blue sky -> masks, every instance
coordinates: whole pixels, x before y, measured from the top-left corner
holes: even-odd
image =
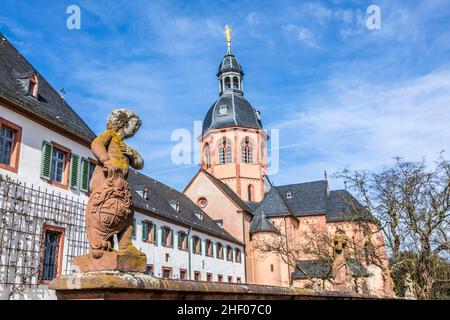
[[[143,127],[129,143],[142,152],[146,161],[145,173],[182,191],[198,168],[196,164],[176,166],[170,160],[171,150],[175,143],[170,138],[174,129],[183,128],[193,131],[193,123],[202,119],[218,95],[216,77],[217,66],[227,49],[222,30],[227,23],[236,31],[232,47],[245,72],[245,96],[261,113],[265,129],[280,128],[280,171],[271,177],[277,185],[322,179],[324,169],[330,174],[341,168],[376,169],[391,163],[394,156],[402,156],[409,160],[418,160],[425,156],[432,162],[442,149],[450,150],[450,0],[406,1],[230,1],[35,1],[1,0],[0,30],[56,89],[65,88],[66,100],[98,134],[103,130],[106,117],[112,108],[125,107],[135,110],[143,120]],[[66,26],[66,7],[76,3],[81,9],[81,30],[69,30]],[[369,30],[366,26],[366,9],[373,3],[381,8],[381,30]],[[338,189],[342,182],[331,180],[331,186]]]

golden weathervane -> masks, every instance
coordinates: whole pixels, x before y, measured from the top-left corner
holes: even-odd
[[[226,24],[224,32],[226,37],[228,47],[230,47],[231,43],[232,33],[232,29],[227,25]]]

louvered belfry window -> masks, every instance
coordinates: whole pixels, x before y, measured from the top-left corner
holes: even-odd
[[[248,137],[245,137],[245,138],[241,145],[242,157],[242,161],[245,163],[253,163],[253,147]]]
[[[232,153],[231,143],[224,137],[219,148],[219,164],[224,164],[233,162],[232,161],[232,156],[231,151]]]
[[[208,169],[211,165],[210,148],[208,144],[205,144],[204,151],[205,160],[206,164],[206,166]]]

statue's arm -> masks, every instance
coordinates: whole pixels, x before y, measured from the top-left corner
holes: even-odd
[[[138,170],[143,168],[144,166],[144,160],[140,153],[134,149],[130,147],[129,146],[130,155],[131,153],[130,160],[130,164],[133,168]]]
[[[95,138],[91,144],[91,150],[100,163],[104,164],[105,162],[109,160],[108,151],[108,147],[112,137],[112,133],[108,130],[101,134],[96,138]]]

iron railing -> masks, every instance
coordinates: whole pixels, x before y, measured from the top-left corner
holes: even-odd
[[[43,232],[46,225],[64,228],[63,262],[60,268],[62,274],[72,274],[72,261],[75,256],[83,255],[87,252],[88,246],[85,230],[85,222],[84,213],[86,204],[77,197],[64,196],[51,190],[26,184],[5,175],[0,174],[0,286],[9,291],[9,296],[23,293],[28,288],[37,287],[40,283],[39,275],[43,257]]]

